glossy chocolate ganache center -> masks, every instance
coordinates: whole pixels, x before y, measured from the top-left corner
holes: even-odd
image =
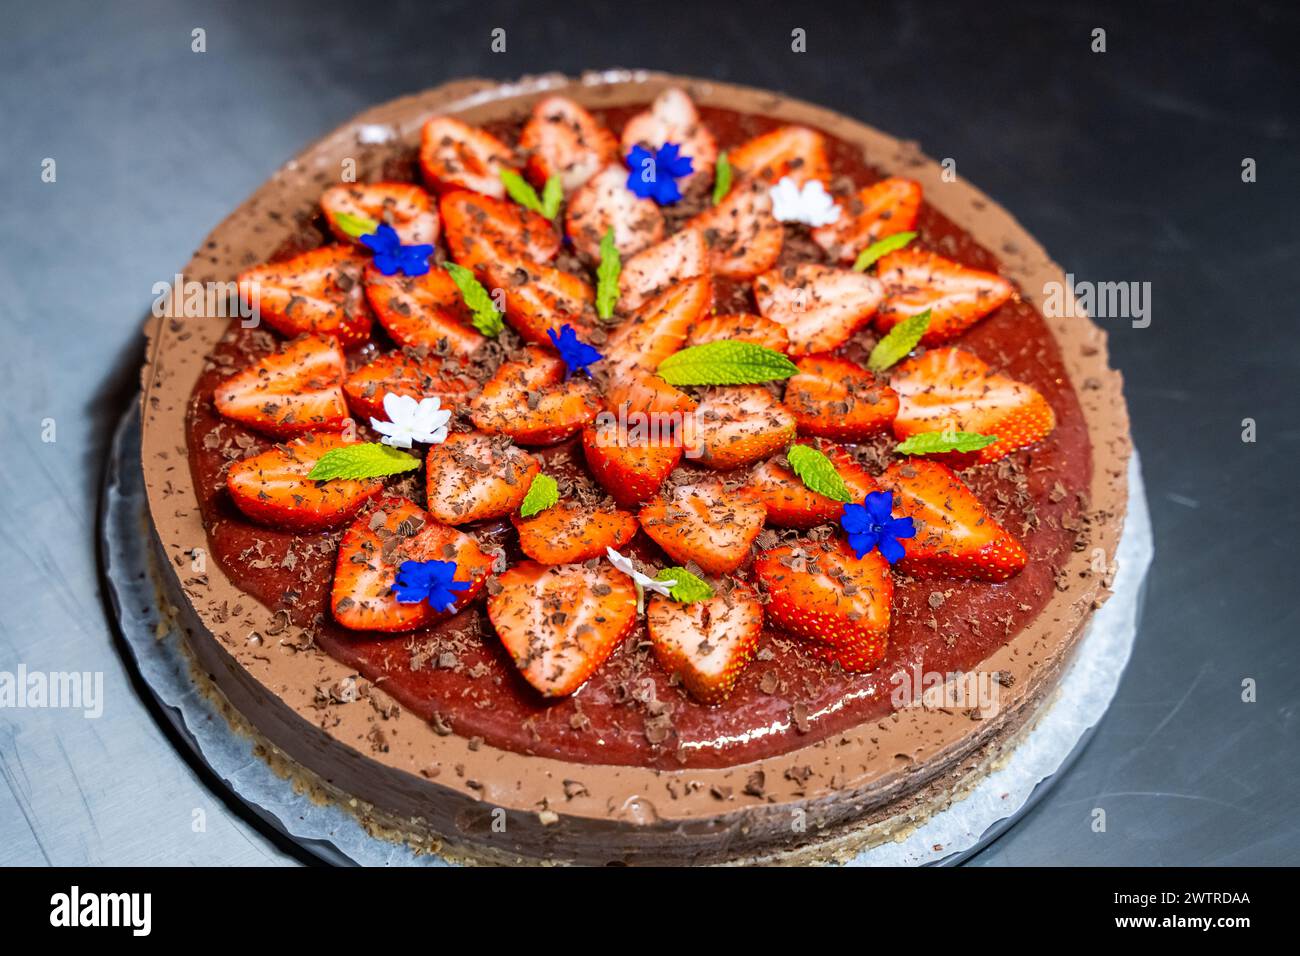
[[[1043,443],[961,474],[997,521],[1021,538],[1030,556],[1026,569],[1006,583],[912,579],[897,573],[888,654],[876,671],[854,676],[812,656],[799,641],[768,631],[725,704],[710,707],[693,701],[656,663],[641,625],[574,696],[548,703],[520,677],[478,603],[446,622],[404,635],[349,632],[334,622],[327,607],[340,531],[301,535],[253,524],[232,504],[224,487],[230,463],[271,446],[269,439],[216,415],[212,398],[217,382],[275,348],[271,334],[233,322],[192,391],[188,420],[189,459],[213,553],[236,586],[274,611],[286,627],[304,630],[319,648],[358,672],[437,729],[514,752],[572,761],[668,768],[728,766],[787,752],[891,713],[895,687],[918,674],[968,672],[1040,614],[1057,586],[1057,575],[1084,528],[1092,455],[1084,418],[1053,337],[1038,311],[1017,296],[955,341],[1000,370],[1039,389],[1055,411],[1057,428]],[[998,272],[997,258],[926,202],[918,218],[919,244],[968,266]],[[724,149],[780,125],[766,117],[702,107],[702,116]],[[859,188],[881,178],[849,144],[828,136],[836,187]],[[586,468],[576,440],[536,452],[548,474],[577,477]],[[499,520],[463,527],[490,548],[503,547],[513,562],[520,557],[511,524]],[[715,304],[719,312],[757,312],[749,285],[715,281]],[[328,241],[318,210],[304,210],[299,230],[281,252],[285,256]],[[783,261],[826,261],[802,226],[787,226]],[[418,181],[413,147],[395,152],[383,169],[384,178]],[[393,346],[376,325],[372,341],[349,356],[352,367]],[[423,481],[411,476],[390,480],[390,490],[424,505]],[[856,450],[871,470],[881,470],[893,441],[882,439],[876,446]],[[875,333],[866,328],[840,351],[860,361],[875,342]],[[594,110],[616,134],[637,108]],[[662,564],[671,564],[641,532],[630,550]],[[669,216],[673,225],[702,208],[703,196],[688,197]],[[521,120],[491,128],[507,142],[515,142]]]

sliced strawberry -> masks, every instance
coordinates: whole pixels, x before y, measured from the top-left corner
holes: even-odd
[[[383,490],[383,482],[377,479],[355,480],[311,481],[307,476],[327,451],[355,443],[335,434],[321,433],[302,437],[233,464],[227,473],[227,486],[232,498],[241,511],[257,522],[286,530],[309,531],[325,529],[342,523],[352,517],[368,499]]]
[[[526,168],[530,179],[540,188],[551,175],[559,175],[566,194],[578,189],[598,171],[619,158],[619,141],[584,108],[570,99],[562,96],[550,96],[538,101],[520,135],[519,148],[529,156]]]
[[[788,380],[784,401],[785,406],[795,418],[800,434],[821,436],[844,441],[860,441],[888,430],[899,408],[899,399],[893,389],[876,381],[872,374],[852,361],[829,355],[810,355],[797,360],[799,372]]]
[[[636,310],[649,300],[676,284],[698,276],[707,276],[709,259],[708,248],[700,229],[684,228],[670,237],[642,250],[623,263],[620,279],[620,295],[618,312],[625,314]]]
[[[471,326],[471,313],[465,306],[458,288],[446,270],[435,266],[422,276],[411,277],[398,273],[387,277],[371,264],[365,270],[366,294],[382,327],[398,345],[468,355],[477,350],[487,339]]]
[[[585,375],[575,375],[566,379],[566,366],[561,358],[536,346],[528,346],[519,358],[502,363],[471,404],[471,416],[476,426],[486,434],[506,434],[519,444],[534,445],[553,444],[577,432],[594,419],[600,410],[599,394],[594,383]]]
[[[419,161],[425,180],[440,193],[454,189],[469,189],[498,199],[506,195],[500,176],[500,171],[514,167],[514,157],[509,147],[487,132],[451,117],[439,116],[426,121],[422,131]]]
[[[495,257],[484,264],[481,270],[488,291],[503,290],[506,318],[526,341],[542,345],[552,345],[547,333],[551,329],[558,334],[564,324],[572,325],[581,338],[595,325],[594,291],[587,281],[571,273],[498,250]]]
[[[788,176],[800,184],[816,179],[829,186],[831,179],[831,172],[824,135],[806,127],[789,124],[753,138],[728,152],[728,160],[740,175],[763,179],[770,184]]]
[[[753,343],[783,353],[789,348],[789,336],[784,326],[763,316],[747,314],[728,314],[704,317],[692,327],[686,343],[688,347],[715,341],[736,341]]]
[[[693,483],[673,486],[642,508],[638,517],[642,528],[670,557],[682,564],[694,561],[708,574],[721,574],[735,571],[748,557],[750,547],[763,528],[766,508],[745,488],[729,488],[718,478],[703,478]]]
[[[697,403],[695,399],[665,382],[655,374],[634,367],[608,383],[604,391],[605,405],[613,415],[626,417],[632,415],[669,416],[668,422],[682,423],[687,420],[683,417],[696,409]]]
[[[837,661],[848,671],[867,671],[878,665],[884,656],[888,641],[893,583],[888,562],[874,549],[860,560],[842,538],[822,543],[802,542],[776,548],[759,555],[754,564],[755,577],[770,598],[764,609],[770,623],[792,634],[809,639],[822,655]]]
[[[691,176],[679,181],[683,188],[699,174],[707,181],[717,161],[718,151],[714,137],[702,121],[691,98],[680,88],[669,88],[658,95],[648,110],[637,114],[627,121],[622,133],[621,152],[625,157],[636,144],[657,149],[670,142],[680,145],[680,154],[692,158],[693,168]]]
[[[632,429],[605,428],[598,425],[585,428],[582,437],[584,455],[590,471],[602,487],[621,505],[628,507],[639,504],[653,496],[680,461],[683,453],[682,445],[670,435],[637,434]]]
[[[894,434],[901,439],[925,432],[961,431],[999,436],[998,441],[974,453],[976,462],[985,463],[995,461],[1015,450],[1038,442],[1053,430],[1056,422],[1052,408],[1040,393],[1031,386],[991,371],[987,363],[971,353],[952,347],[933,349],[896,367],[890,382],[899,397],[899,410],[894,421]]]
[[[710,269],[717,274],[734,279],[751,279],[775,265],[781,254],[784,234],[781,224],[773,215],[768,186],[762,179],[745,179],[734,186],[722,202],[691,219],[687,225],[700,231],[708,247]]]
[[[505,249],[524,258],[539,262],[549,261],[557,255],[561,247],[560,237],[549,220],[509,200],[494,198],[467,190],[454,190],[443,195],[439,202],[448,248],[454,261],[475,270],[494,255],[494,249]]]
[[[665,232],[664,218],[657,204],[651,199],[643,199],[627,188],[628,170],[620,163],[608,166],[593,176],[573,194],[567,206],[565,223],[566,231],[576,250],[594,262],[599,262],[601,241],[608,230],[613,229],[614,242],[622,257],[629,257],[662,240]]]
[[[331,597],[332,616],[344,627],[354,630],[396,632],[416,629],[452,615],[474,601],[483,589],[494,559],[481,550],[473,537],[431,520],[429,515],[405,498],[390,497],[381,499],[374,509],[357,517],[340,541]],[[444,561],[456,563],[455,581],[469,582],[470,588],[455,591],[454,611],[431,607],[427,601],[408,603],[399,602],[392,591],[402,564],[407,561]]]
[[[255,308],[256,314],[275,330],[289,337],[305,334],[335,335],[344,346],[360,343],[369,336],[372,318],[364,296],[361,278],[369,257],[357,253],[349,244],[320,247],[284,260],[255,267],[239,275],[239,289],[242,300]]]
[[[286,437],[321,431],[338,431],[345,427],[349,417],[342,387],[345,366],[343,353],[336,338],[305,336],[287,344],[281,349],[221,382],[214,391],[214,404],[221,415],[273,436]]]
[[[853,262],[861,251],[885,237],[914,229],[921,204],[922,188],[918,182],[900,177],[891,177],[865,187],[849,200],[841,204],[844,211],[839,220],[831,224],[813,229],[811,234],[814,241],[832,257],[842,262]]]
[[[874,277],[850,270],[805,263],[772,270],[757,277],[754,282],[754,292],[761,313],[786,327],[790,338],[789,354],[796,356],[833,350],[844,343],[872,317],[883,297],[883,285]]]
[[[689,693],[704,704],[721,703],[729,696],[741,672],[754,654],[763,625],[763,611],[755,593],[747,584],[737,582],[731,590],[716,594],[713,598],[683,605],[657,594],[647,608],[647,626],[657,660],[666,671],[679,676]]]
[[[439,397],[443,408],[449,408],[461,401],[475,386],[475,382],[465,373],[463,364],[458,360],[441,358],[435,355],[395,351],[380,355],[347,376],[343,388],[348,404],[356,418],[364,422],[372,418],[387,419],[382,405],[386,394],[406,395],[416,398]]]
[[[751,473],[750,486],[767,508],[767,523],[781,527],[808,528],[827,523],[836,523],[843,512],[843,503],[813,491],[793,472],[783,456],[771,458],[758,466]],[[860,465],[840,446],[814,439],[807,444],[820,450],[828,457],[847,487],[853,501],[860,502],[868,494],[878,489],[875,481],[867,470]]]
[[[898,517],[913,517],[917,536],[904,542],[905,556],[895,567],[916,578],[944,576],[1001,582],[1020,572],[1027,563],[1028,555],[1021,542],[997,522],[974,494],[949,467],[938,462],[920,459],[892,463],[880,477],[881,487],[894,493],[893,513]]]
[[[530,518],[512,517],[518,532],[521,550],[531,558],[544,564],[561,564],[578,563],[594,558],[605,558],[607,548],[619,549],[633,538],[638,528],[636,517],[627,511],[586,506],[570,501],[562,501]]]
[[[727,470],[741,467],[767,457],[789,445],[797,433],[794,417],[763,386],[739,386],[713,389],[701,401],[694,415],[694,434],[689,444],[700,463],[714,469]]]
[[[533,456],[511,445],[507,439],[472,432],[450,434],[445,442],[431,447],[425,459],[427,508],[437,520],[453,525],[505,516],[518,509],[541,466]]]
[[[921,344],[934,345],[953,338],[995,310],[1010,298],[1014,290],[1009,282],[996,274],[968,268],[938,255],[918,249],[902,249],[886,255],[878,264],[877,273],[885,287],[886,297],[880,306],[876,321],[877,327],[886,332],[902,320],[928,310],[932,315]]]
[[[342,213],[390,224],[403,244],[432,244],[437,241],[440,225],[438,210],[431,196],[417,185],[395,182],[381,182],[370,184],[348,184],[331,187],[322,194],[320,204],[331,230],[340,242],[359,244],[359,239],[341,228],[337,220]]]
[[[683,346],[690,328],[712,307],[712,292],[710,278],[706,275],[696,277],[672,286],[662,293],[647,301],[609,335],[608,342],[602,349],[604,360],[602,370],[615,379],[634,367],[655,371],[663,361]]]
[[[525,679],[546,698],[564,697],[577,691],[633,629],[637,619],[637,596],[630,578],[604,563],[592,569],[582,564],[549,566],[525,560],[497,577],[498,587],[488,600],[488,618]]]

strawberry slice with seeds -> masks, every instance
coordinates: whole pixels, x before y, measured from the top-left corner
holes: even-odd
[[[393,340],[401,346],[470,355],[487,340],[471,324],[472,316],[451,276],[444,268],[432,267],[424,275],[412,277],[398,273],[387,277],[371,264],[365,269],[365,289],[367,297],[381,325]]]
[[[843,344],[872,317],[883,298],[883,287],[875,277],[849,270],[807,263],[770,270],[754,280],[754,292],[761,313],[786,327],[790,340],[789,354],[795,356],[831,351]]]
[[[443,195],[439,202],[448,248],[454,261],[474,270],[496,255],[495,249],[504,249],[524,258],[539,262],[551,261],[561,249],[560,238],[551,222],[538,214],[509,200],[494,198],[466,190],[454,190]]]
[[[386,419],[383,403],[385,394],[408,395],[418,400],[427,397],[440,397],[442,407],[452,407],[476,387],[473,379],[466,374],[463,363],[455,359],[446,359],[427,353],[396,351],[380,355],[347,376],[343,388],[348,404],[356,418],[366,422],[371,418]]]
[[[336,338],[305,336],[287,344],[279,351],[266,356],[251,366],[222,381],[214,391],[214,405],[221,415],[274,437],[289,437],[310,432],[343,430],[349,419],[342,386],[345,368],[343,353]]]
[[[602,370],[615,379],[635,367],[653,372],[667,358],[683,346],[690,328],[712,307],[712,284],[708,276],[698,276],[670,287],[664,292],[647,301],[611,333],[603,350]]]
[[[499,176],[502,170],[515,168],[512,151],[494,135],[451,117],[439,116],[427,121],[422,130],[419,160],[422,172],[429,185],[441,193],[456,189],[466,189],[503,199],[505,191]]]
[[[322,194],[320,204],[332,232],[340,242],[359,244],[359,238],[339,227],[338,218],[342,213],[390,224],[403,244],[432,244],[437,241],[440,225],[438,210],[431,196],[418,186],[406,183],[382,182],[370,184],[347,184],[331,187]]]
[[[519,358],[503,362],[471,404],[471,417],[477,427],[487,435],[504,434],[521,444],[532,445],[554,444],[579,431],[596,417],[601,408],[599,394],[593,382],[586,375],[575,375],[566,379],[566,364],[559,357],[536,346],[528,346]]]
[[[691,328],[686,345],[690,347],[716,341],[737,341],[755,344],[783,353],[789,349],[789,336],[784,326],[763,316],[747,314],[723,314],[703,318]]]
[[[704,181],[710,179],[718,154],[717,144],[712,134],[702,121],[694,103],[684,91],[678,88],[669,88],[658,95],[649,109],[635,115],[627,121],[622,134],[621,152],[624,157],[638,144],[655,150],[670,142],[680,145],[680,155],[689,156],[693,162],[692,174],[680,181],[682,188],[702,173]]]
[[[508,439],[470,432],[450,434],[445,442],[431,447],[425,459],[427,508],[434,518],[451,525],[502,517],[518,509],[541,466],[533,456],[511,445]]]
[[[227,473],[227,487],[234,502],[245,515],[260,523],[291,531],[314,531],[333,527],[348,520],[372,497],[383,490],[383,482],[379,479],[315,481],[306,478],[327,451],[357,443],[334,434],[321,433],[304,436],[233,464]]]
[[[822,656],[839,662],[844,669],[856,672],[871,670],[882,661],[887,647],[893,586],[889,563],[874,549],[860,560],[842,538],[821,543],[800,542],[766,551],[754,561],[754,575],[770,599],[765,608],[768,621],[782,630],[810,640],[812,647]]]
[[[627,187],[628,170],[619,163],[606,167],[594,175],[572,195],[566,210],[565,229],[576,250],[593,262],[599,262],[601,241],[608,230],[613,230],[614,242],[622,257],[629,257],[661,241],[665,233],[664,218],[657,204],[651,199],[642,199]]]
[[[785,177],[790,177],[800,185],[816,178],[828,186],[832,178],[825,137],[817,131],[797,125],[787,125],[753,138],[728,152],[728,158],[735,170],[742,176],[750,176],[774,183]]]
[[[950,468],[938,462],[917,459],[892,463],[880,477],[881,487],[894,493],[894,514],[899,517],[912,517],[917,530],[916,536],[904,543],[905,557],[895,566],[901,571],[918,578],[945,576],[997,582],[1005,580],[1020,572],[1027,563],[1028,555],[1022,543],[995,520],[975,495]]]
[[[584,108],[569,98],[561,96],[550,96],[538,101],[520,135],[519,146],[529,156],[525,171],[539,188],[553,175],[559,175],[566,194],[578,189],[598,171],[619,158],[619,141]]]
[[[667,416],[666,421],[680,423],[687,421],[684,416],[698,408],[694,398],[670,385],[653,373],[634,367],[607,384],[604,391],[605,403],[610,412],[619,416],[643,415],[654,416]]]
[[[490,293],[500,288],[504,296],[506,319],[527,341],[541,345],[551,345],[547,332],[553,330],[558,335],[563,324],[572,325],[579,336],[585,338],[596,321],[594,290],[587,281],[571,273],[517,256],[498,248],[494,257],[483,264],[480,270]]]
[[[796,426],[794,418],[768,390],[761,386],[739,386],[712,389],[699,404],[694,415],[694,433],[689,444],[701,465],[720,470],[728,470],[741,467],[767,457],[788,446],[795,436]]]
[[[605,558],[607,548],[619,549],[633,538],[638,528],[636,517],[629,512],[610,508],[596,508],[569,501],[562,501],[528,519],[515,515],[512,520],[518,532],[521,550],[531,558],[544,564],[565,564],[578,563],[594,558]]]
[[[482,551],[473,537],[432,520],[429,515],[409,500],[396,497],[380,498],[374,509],[357,517],[340,541],[331,596],[331,610],[338,624],[357,631],[401,632],[423,627],[456,613],[478,598],[493,567],[493,558]],[[431,607],[428,602],[401,603],[392,591],[402,564],[409,561],[443,561],[456,563],[455,580],[469,583],[469,588],[455,591],[454,611]]]
[[[618,311],[625,314],[636,310],[674,285],[698,276],[708,276],[709,252],[702,232],[692,228],[685,228],[670,237],[642,250],[623,263],[620,279],[620,295]]]
[[[672,486],[641,509],[638,518],[643,529],[667,554],[682,565],[694,560],[706,573],[721,574],[735,571],[748,557],[750,547],[764,526],[765,508],[753,493],[744,488],[729,488],[718,478],[703,478],[696,482]]]
[[[922,189],[919,183],[902,177],[890,177],[862,189],[841,206],[844,211],[837,222],[812,229],[812,239],[833,258],[846,263],[853,262],[861,251],[885,237],[914,229],[921,204]]]
[[[719,704],[729,696],[741,672],[754,654],[763,627],[763,611],[755,593],[747,584],[738,582],[730,590],[716,594],[713,598],[684,605],[657,594],[647,608],[647,626],[657,660],[667,672],[678,675],[691,695],[704,704]]]
[[[877,381],[873,374],[850,360],[828,355],[809,355],[796,361],[799,372],[788,380],[784,401],[785,406],[795,418],[800,434],[821,436],[842,441],[860,441],[888,430],[899,408],[899,398],[892,388]]]
[[[958,335],[1009,300],[1015,290],[1009,282],[996,274],[969,268],[935,254],[920,249],[902,249],[886,255],[879,261],[877,273],[885,288],[886,298],[881,304],[876,319],[877,328],[886,332],[902,320],[928,310],[931,316],[927,331],[920,341],[926,345],[939,344]]]
[[[722,202],[691,219],[687,225],[700,231],[708,248],[709,266],[713,272],[732,279],[745,280],[753,278],[774,266],[780,257],[784,236],[782,225],[772,214],[772,206],[767,184],[762,179],[745,179],[734,186]]]
[[[895,368],[890,383],[899,396],[899,409],[893,425],[895,435],[901,439],[927,432],[959,431],[998,436],[998,441],[974,453],[976,463],[986,463],[998,460],[1013,451],[1034,444],[1050,434],[1056,425],[1054,412],[1044,397],[1033,387],[992,371],[985,362],[970,352],[951,347],[934,349]]]
[[[369,258],[357,252],[349,245],[328,245],[286,259],[255,267],[240,274],[238,282],[241,300],[255,306],[257,315],[275,330],[288,337],[304,334],[335,335],[345,347],[365,341],[369,336],[372,318],[363,293],[362,275]]]
[[[549,566],[525,560],[500,575],[487,603],[489,619],[523,677],[546,698],[566,697],[579,689],[635,627],[637,616],[637,596],[631,579],[605,564],[590,568],[582,564]]]
[[[772,525],[803,529],[838,521],[843,512],[843,503],[813,491],[795,474],[783,456],[776,456],[757,466],[751,474],[749,486],[767,508],[767,522]],[[814,440],[808,443],[825,454],[843,480],[853,500],[859,503],[867,494],[878,490],[875,479],[843,448],[828,442]]]
[[[642,503],[654,495],[681,460],[683,448],[671,435],[636,434],[632,429],[607,428],[590,426],[583,430],[582,440],[584,455],[590,471],[600,485],[622,506],[629,507]]]

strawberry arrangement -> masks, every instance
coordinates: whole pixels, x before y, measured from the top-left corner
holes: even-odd
[[[525,680],[545,698],[573,695],[643,620],[656,659],[700,703],[725,701],[767,627],[794,636],[830,665],[859,673],[879,666],[888,648],[895,575],[1003,582],[1026,567],[1026,547],[997,521],[959,474],[1038,443],[1056,427],[1052,407],[1035,388],[999,373],[955,340],[1014,296],[1010,282],[920,247],[914,230],[922,200],[920,184],[896,177],[847,190],[836,184],[822,133],[784,125],[723,152],[687,94],[674,88],[626,123],[619,138],[576,102],[553,95],[538,102],[514,146],[449,116],[427,121],[418,162],[426,186],[392,182],[332,186],[319,202],[334,243],[244,272],[239,287],[284,341],[277,351],[219,383],[212,398],[219,414],[281,443],[231,465],[225,478],[231,501],[252,521],[295,532],[342,528],[329,603],[333,619],[356,632],[401,633],[428,626],[482,602],[492,629]],[[748,287],[752,312],[714,310],[720,285]],[[570,445],[581,476],[547,474],[552,448]],[[891,437],[899,443],[884,468],[859,448]],[[513,535],[504,551],[484,523],[505,522]],[[769,528],[780,532],[777,546],[761,545]],[[865,364],[849,354],[871,345]]]

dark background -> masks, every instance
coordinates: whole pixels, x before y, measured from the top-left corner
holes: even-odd
[[[1300,861],[1300,698],[1297,635],[1296,506],[1300,173],[1300,13],[1294,4],[1053,4],[548,2],[342,3],[6,3],[0,28],[0,149],[6,175],[0,258],[0,369],[11,391],[3,423],[5,484],[58,490],[75,518],[45,552],[54,566],[84,562],[92,542],[87,514],[112,424],[132,394],[141,350],[137,323],[150,306],[152,283],[171,279],[212,226],[297,150],[367,106],[454,78],[624,67],[661,69],[767,87],[833,108],[918,144],[930,156],[956,158],[958,172],[1007,208],[1079,280],[1151,282],[1152,324],[1143,330],[1110,318],[1112,361],[1121,370],[1155,523],[1156,557],[1136,648],[1115,702],[1082,758],[1027,818],[974,861],[978,864],[1250,864]],[[28,475],[23,464],[35,420],[52,409],[70,423],[77,445]],[[83,576],[49,599],[78,607],[87,641],[106,640]],[[37,576],[4,584],[28,627],[52,612],[33,608],[30,588],[50,579]],[[22,513],[0,512],[11,547],[23,547]],[[38,180],[44,156],[59,158],[57,189]],[[490,53],[489,31],[507,29],[507,53]],[[207,53],[190,52],[190,30],[207,30]],[[1258,703],[1241,702],[1242,679],[1258,681]],[[807,53],[790,52],[793,28],[807,30]],[[1091,53],[1092,29],[1106,29],[1107,52]],[[1258,182],[1242,183],[1243,158],[1257,160]],[[1090,830],[1094,807],[1107,810],[1107,833]],[[1243,418],[1257,421],[1257,442],[1241,441]]]

